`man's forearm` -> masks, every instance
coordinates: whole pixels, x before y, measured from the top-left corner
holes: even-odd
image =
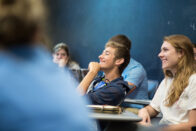
[[[77,90],[80,90],[78,91],[82,94],[80,95],[85,95],[87,90],[88,90],[88,88],[95,77],[96,77],[97,73],[98,72],[89,71],[87,74],[80,83],[78,87],[77,86]]]

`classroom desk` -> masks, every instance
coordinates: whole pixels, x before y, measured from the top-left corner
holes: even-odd
[[[127,111],[125,111],[120,114],[116,114],[100,113],[96,113],[94,112],[89,114],[89,117],[93,119],[97,120],[98,127],[100,130],[101,131],[136,131],[137,129],[136,121],[137,122],[138,122],[142,120],[142,119],[135,114],[131,112]]]
[[[97,120],[108,121],[113,121],[128,122],[138,122],[142,120],[142,119],[135,114],[131,112],[127,111],[123,111],[121,114],[117,114],[101,113],[96,113],[94,112],[89,114],[89,117]]]
[[[146,100],[134,99],[126,98],[123,102],[127,103],[136,104],[145,105],[149,105],[151,101],[152,100]]]

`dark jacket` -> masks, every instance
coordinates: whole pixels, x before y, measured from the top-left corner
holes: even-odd
[[[87,95],[90,99],[92,103],[92,104],[101,105],[112,105],[117,106],[115,105],[120,105],[121,103],[124,99],[126,95],[129,90],[128,83],[122,79],[124,78],[122,77],[118,77],[120,78],[115,79],[112,81],[107,83],[100,88],[96,90],[94,90],[95,86],[96,85],[102,81],[104,77],[99,77],[94,80],[91,88],[93,89],[89,91]]]

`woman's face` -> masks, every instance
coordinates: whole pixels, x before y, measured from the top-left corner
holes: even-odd
[[[181,53],[177,52],[175,48],[169,43],[166,41],[164,41],[161,47],[161,51],[158,56],[159,56],[162,62],[162,69],[169,70],[173,73],[175,73],[178,61],[179,61],[179,59],[182,55]]]
[[[63,49],[58,50],[55,54],[53,54],[54,59],[52,60],[56,63],[59,63],[60,60],[66,60],[70,57],[67,56],[67,52]]]

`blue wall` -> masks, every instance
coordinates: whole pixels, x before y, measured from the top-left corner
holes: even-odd
[[[196,0],[49,0],[51,11],[51,18],[50,22],[52,26],[51,33],[54,45],[58,42],[65,42],[69,45],[73,59],[79,62],[82,67],[87,68],[89,61],[98,61],[98,55],[101,54],[105,44],[109,38],[117,34],[126,34],[132,41],[132,47],[131,54],[133,58],[142,63],[147,72],[149,79],[157,79],[160,81],[163,77],[160,60],[157,56],[160,50],[163,37],[172,34],[186,34],[192,41],[196,42]]]

